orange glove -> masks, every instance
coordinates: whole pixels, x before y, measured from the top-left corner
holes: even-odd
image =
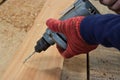
[[[46,25],[47,23],[47,25],[52,31],[62,33],[66,36],[67,40],[67,46],[66,50],[64,50],[58,46],[57,45],[58,50],[61,54],[63,57],[67,58],[74,57],[72,56],[77,55],[83,53],[87,53],[96,48],[98,46],[96,45],[90,45],[86,43],[80,34],[80,25],[81,21],[85,18],[82,16],[80,17],[74,17],[63,21],[52,19],[47,20]]]

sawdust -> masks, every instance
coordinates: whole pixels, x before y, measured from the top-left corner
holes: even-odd
[[[11,24],[20,29],[25,29],[23,30],[27,31],[31,28],[34,21],[36,17],[40,11],[43,6],[43,2],[44,4],[45,0],[38,0],[40,1],[36,0],[27,0],[29,1],[23,0],[10,0],[6,1],[1,7],[0,5],[0,17],[1,19],[6,21],[6,22]]]
[[[12,58],[15,52],[19,47],[19,46],[22,42],[24,40],[25,36],[32,26],[36,17],[42,8],[46,0],[7,0],[1,5],[0,6],[0,79],[3,73],[4,73],[6,69],[9,64],[9,62]]]

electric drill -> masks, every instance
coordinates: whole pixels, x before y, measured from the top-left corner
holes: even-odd
[[[54,32],[47,28],[45,32],[42,37],[43,38],[40,38],[37,42],[36,47],[35,45],[35,50],[28,58],[27,57],[24,62],[28,60],[26,59],[30,58],[35,52],[41,53],[39,52],[44,51],[52,45],[56,43],[57,45],[64,49],[66,49],[67,45],[67,41],[65,36],[61,33],[58,33]],[[72,17],[79,16],[86,16],[90,15],[99,14],[99,11],[92,5],[90,1],[86,0],[76,0],[75,3],[68,8],[63,15],[59,20],[64,20]]]

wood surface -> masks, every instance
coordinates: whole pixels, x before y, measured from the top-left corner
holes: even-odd
[[[10,65],[9,65],[7,70],[6,70],[5,74],[3,74],[2,80],[60,80],[60,76],[63,64],[63,60],[64,60],[59,54],[55,47],[56,46],[51,47],[46,51],[35,55],[27,62],[24,65],[23,63],[24,59],[30,54],[34,51],[34,47],[36,43],[37,40],[42,36],[45,31],[46,27],[45,23],[47,19],[52,17],[57,19],[61,16],[60,13],[75,1],[71,0],[73,1],[68,0],[64,0],[64,2],[61,0],[47,0],[42,10],[36,19],[33,26],[24,40],[24,41],[21,45],[16,52],[16,53],[13,58],[10,62]]]
[[[21,46],[20,46],[16,52],[11,62],[10,60],[10,64],[4,75],[2,78],[2,80],[60,80],[60,76],[61,78],[61,80],[86,80],[86,70],[85,72],[86,66],[85,55],[80,56],[65,60],[64,63],[64,67],[63,64],[63,59],[58,53],[55,47],[55,46],[50,48],[46,51],[39,54],[34,55],[28,62],[24,64],[22,63],[25,58],[34,51],[34,47],[36,42],[42,35],[45,31],[46,28],[45,23],[46,20],[51,17],[56,18],[56,19],[61,16],[60,13],[74,1],[66,0],[62,1],[58,0],[47,0],[45,5],[43,9],[36,19],[36,20],[32,28],[29,32]],[[91,76],[91,80],[118,80],[120,79],[119,74],[120,76],[120,63],[119,65],[120,60],[119,51],[108,49],[101,47],[100,47],[96,49],[98,50],[93,51],[91,55],[90,53],[90,60]],[[107,7],[103,6],[97,1],[90,1],[94,3],[94,4],[102,14],[111,13],[111,12]],[[5,52],[0,52],[3,53]],[[3,62],[5,61],[4,59]],[[62,69],[62,74],[61,72]]]

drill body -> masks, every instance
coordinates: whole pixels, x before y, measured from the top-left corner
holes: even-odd
[[[35,47],[35,52],[39,52],[40,53],[42,51],[44,51],[52,45],[56,43],[57,45],[64,49],[66,49],[67,45],[67,40],[65,36],[61,33],[58,33],[54,32],[47,28],[45,32],[42,37],[43,38],[40,38],[37,42],[36,46]],[[70,9],[67,9],[63,15],[59,20],[64,20],[72,17],[79,16],[86,16],[90,15],[99,14],[99,11],[87,0],[76,0],[76,2],[72,5],[68,8]]]

